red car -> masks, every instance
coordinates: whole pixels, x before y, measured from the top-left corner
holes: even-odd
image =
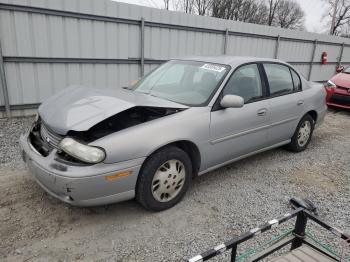
[[[340,72],[331,78],[325,85],[327,93],[327,98],[326,96],[327,104],[328,106],[332,106],[341,108],[350,109],[350,66],[342,70],[339,70]]]

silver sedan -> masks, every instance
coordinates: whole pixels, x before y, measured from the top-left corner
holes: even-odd
[[[81,206],[106,204],[135,198],[147,209],[158,211],[172,207],[181,200],[190,186],[193,178],[248,156],[281,146],[295,152],[304,151],[309,144],[314,128],[321,124],[326,113],[325,91],[322,85],[306,81],[293,67],[279,60],[244,57],[221,56],[217,57],[193,57],[171,60],[158,67],[132,86],[112,89],[94,89],[78,86],[67,88],[47,100],[39,107],[37,119],[29,130],[20,139],[24,159],[37,182],[49,193],[67,203]]]

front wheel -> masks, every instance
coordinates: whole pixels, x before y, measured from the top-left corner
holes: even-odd
[[[138,180],[136,191],[136,198],[139,203],[147,209],[155,211],[161,211],[170,208],[179,202],[185,194],[191,183],[192,175],[192,166],[191,161],[187,153],[177,147],[171,146],[159,150],[150,156],[146,161],[140,173]]]
[[[311,139],[313,133],[314,127],[314,122],[313,118],[309,115],[307,113],[300,121],[293,136],[291,140],[291,143],[287,145],[287,149],[294,152],[300,152],[306,149]]]

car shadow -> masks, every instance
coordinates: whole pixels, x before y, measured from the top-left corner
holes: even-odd
[[[350,109],[340,108],[329,106],[328,107],[328,112],[330,112],[334,114],[341,114],[345,115],[350,116]]]

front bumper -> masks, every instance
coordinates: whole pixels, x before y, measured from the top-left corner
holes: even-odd
[[[20,143],[23,154],[23,158],[38,184],[46,191],[53,196],[67,203],[78,206],[89,206],[100,205],[118,202],[134,198],[135,194],[135,188],[138,174],[145,158],[140,158],[113,164],[109,164],[101,163],[93,165],[70,165],[59,161],[57,155],[57,150],[53,149],[48,156],[44,157],[32,146],[28,138],[28,133],[20,136]],[[105,179],[105,176],[115,174],[121,172],[130,172],[129,175],[110,180]]]
[[[347,109],[350,109],[350,94],[348,90],[338,88],[334,89],[327,88],[327,105],[330,106]]]

